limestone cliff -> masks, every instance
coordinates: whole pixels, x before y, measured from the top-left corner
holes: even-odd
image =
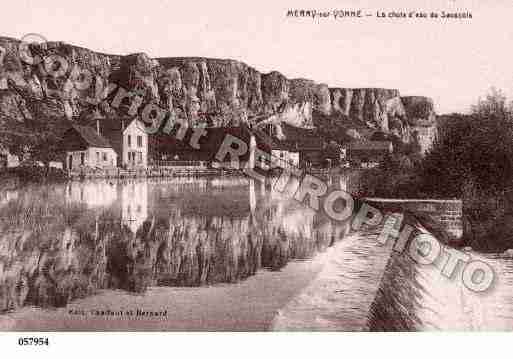
[[[400,98],[404,106],[406,113],[406,117],[410,126],[410,131],[419,145],[421,154],[429,150],[435,139],[437,133],[436,118],[433,101],[429,98],[420,96],[409,96]]]
[[[122,116],[130,110],[130,101],[125,99],[118,108],[112,105],[112,97],[105,99],[109,91],[108,84],[117,84],[131,93],[132,98],[139,96],[145,103],[150,102],[169,110],[173,116],[187,120],[192,125],[204,123],[210,126],[235,126],[243,122],[255,124],[264,121],[284,122],[303,127],[324,126],[324,120],[314,118],[319,114],[329,117],[331,124],[339,125],[349,131],[358,132],[358,128],[369,128],[397,135],[407,142],[411,138],[410,126],[420,123],[428,124],[433,114],[431,100],[417,97],[400,97],[399,91],[394,89],[360,88],[331,88],[307,79],[289,79],[277,71],[264,74],[239,61],[218,59],[183,57],[153,59],[143,53],[132,54],[124,56],[103,54],[61,42],[49,42],[41,44],[32,44],[25,49],[17,39],[0,38],[0,122],[14,119],[23,120],[33,115],[27,102],[38,108],[47,103],[53,109],[58,108],[58,113],[39,113],[35,121],[41,116],[58,116],[70,119],[87,116],[98,108],[105,116]],[[54,59],[65,59],[64,65]],[[427,111],[422,103],[431,105]]]
[[[421,96],[402,96],[401,100],[405,109],[408,120],[411,126],[431,126],[435,124],[436,118],[436,114],[434,108],[434,104],[431,98]]]

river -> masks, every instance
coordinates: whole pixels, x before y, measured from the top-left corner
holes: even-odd
[[[392,253],[391,246],[379,246],[375,240],[380,228],[363,228],[358,231],[351,231],[348,223],[332,223],[327,218],[284,195],[247,178],[226,177],[222,178],[183,178],[71,182],[53,186],[33,186],[0,194],[0,330],[206,330],[210,331],[317,330],[359,331],[363,330],[512,329],[513,307],[508,295],[513,284],[513,265],[507,260],[491,256],[485,258],[497,271],[500,279],[491,294],[478,296],[462,287],[458,281],[444,280],[434,268],[421,268],[407,259]],[[391,305],[389,296],[397,297]],[[343,180],[335,179],[343,188]]]

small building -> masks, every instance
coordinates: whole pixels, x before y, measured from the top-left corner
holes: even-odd
[[[235,127],[210,127],[205,129],[205,134],[198,141],[199,148],[193,148],[191,144],[194,128],[188,128],[185,132],[182,140],[176,139],[176,128],[168,135],[160,134],[155,137],[155,155],[157,164],[163,166],[183,166],[188,163],[193,164],[199,163],[204,164],[211,164],[215,167],[227,167],[233,165],[227,162],[222,164],[217,163],[216,155],[220,149],[223,142],[227,136],[232,136],[239,139],[247,145],[247,151],[239,158],[241,166],[246,166],[250,160],[250,154],[252,146],[270,155],[274,160],[276,166],[278,161],[283,161],[282,165],[295,166],[299,166],[299,153],[296,149],[291,149],[288,144],[273,138],[262,131],[248,127],[245,123]]]
[[[365,165],[379,163],[385,156],[393,151],[393,146],[391,141],[358,141],[354,142],[348,142],[346,149],[347,156],[351,163],[357,165]]]
[[[195,148],[190,144],[195,130],[191,127],[187,128],[181,140],[177,138],[177,130],[176,126],[169,134],[158,133],[153,137],[154,143],[154,154],[157,164],[166,166],[170,165],[190,163],[212,163],[217,161],[216,156],[223,142],[228,135],[235,137],[246,143],[249,149],[251,137],[251,131],[247,126],[243,125],[238,127],[210,127],[205,129],[205,133],[198,141],[199,148]],[[240,157],[241,162],[246,163],[249,159],[249,150],[247,153]]]
[[[8,151],[6,150],[2,150],[4,151],[0,151],[0,168],[11,168],[19,166],[21,162],[18,156],[12,154]]]
[[[102,136],[109,140],[113,148],[118,155],[118,161],[117,166],[127,168],[145,168],[148,166],[149,140],[149,135],[145,132],[143,123],[135,118],[126,119],[120,118],[111,118],[99,120],[97,126],[98,130]]]
[[[148,135],[144,129],[144,124],[138,120],[133,119],[123,131],[122,136],[123,136],[122,155],[122,165],[129,168],[140,167],[147,167],[148,163]]]
[[[327,157],[328,144],[323,137],[319,135],[316,129],[307,129],[293,126],[283,122],[281,125],[285,139],[281,141],[285,143],[291,152],[297,152],[299,157],[298,162],[301,167],[306,167],[315,166],[313,167],[323,166]]]
[[[279,160],[283,164],[281,167],[289,165],[290,166],[299,167],[300,161],[300,155],[298,151],[294,150],[282,145],[283,144],[277,143],[271,150],[271,157]]]
[[[261,130],[251,130],[255,136],[257,147],[265,152],[270,154],[272,163],[276,166],[284,168],[290,166],[299,167],[300,161],[300,152],[289,142],[280,140],[272,137],[263,131]]]
[[[5,168],[12,168],[17,167],[21,165],[26,162],[21,161],[19,156],[11,154],[9,151],[5,150],[4,151],[0,150],[0,169]],[[48,167],[53,168],[59,169],[63,169],[63,163],[60,161],[51,161],[48,163]],[[44,166],[44,163],[40,161],[34,161],[29,163],[42,167]]]
[[[87,126],[73,125],[70,129],[65,132],[62,140],[63,148],[66,153],[66,168],[69,170],[74,170],[82,168],[111,168],[116,166],[118,156],[107,139],[100,135],[91,127]]]

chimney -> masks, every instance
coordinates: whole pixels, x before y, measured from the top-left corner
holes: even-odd
[[[98,136],[99,135],[101,135],[100,130],[100,120],[104,118],[103,117],[100,113],[98,109],[95,109],[94,113],[93,114],[93,118],[96,122],[96,127]]]

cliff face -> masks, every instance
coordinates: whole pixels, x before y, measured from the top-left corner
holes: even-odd
[[[402,96],[401,100],[405,108],[407,117],[410,125],[415,126],[431,126],[435,124],[436,118],[436,114],[434,109],[434,105],[432,99],[426,97],[420,96]]]
[[[274,120],[304,127],[323,126],[314,118],[316,113],[329,116],[334,123],[348,128],[369,127],[388,133],[394,133],[408,141],[410,125],[423,121],[428,123],[433,112],[417,110],[425,103],[433,104],[431,100],[423,98],[400,97],[399,90],[368,88],[364,89],[334,88],[306,79],[288,79],[278,72],[262,73],[240,61],[202,58],[164,58],[152,59],[143,53],[120,56],[103,54],[60,42],[52,42],[30,45],[26,51],[20,51],[20,41],[8,38],[0,38],[0,99],[2,103],[0,114],[21,120],[30,116],[30,108],[26,112],[27,103],[37,104],[48,103],[54,108],[58,108],[58,115],[68,118],[88,116],[97,106],[105,116],[121,116],[129,110],[131,104],[126,99],[119,108],[112,107],[112,101],[104,101],[108,83],[113,83],[143,98],[144,102],[154,103],[170,111],[172,115],[188,120],[191,125],[202,123],[212,126],[236,126],[242,122],[255,123],[265,120],[275,113]],[[64,65],[54,61],[57,55],[66,61]],[[46,60],[37,64],[37,55]]]
[[[419,144],[421,153],[427,152],[431,147],[437,135],[436,116],[433,102],[430,98],[419,96],[409,96],[405,97],[401,97],[401,100],[404,105],[406,113],[406,117],[410,126],[410,131],[418,144]]]

